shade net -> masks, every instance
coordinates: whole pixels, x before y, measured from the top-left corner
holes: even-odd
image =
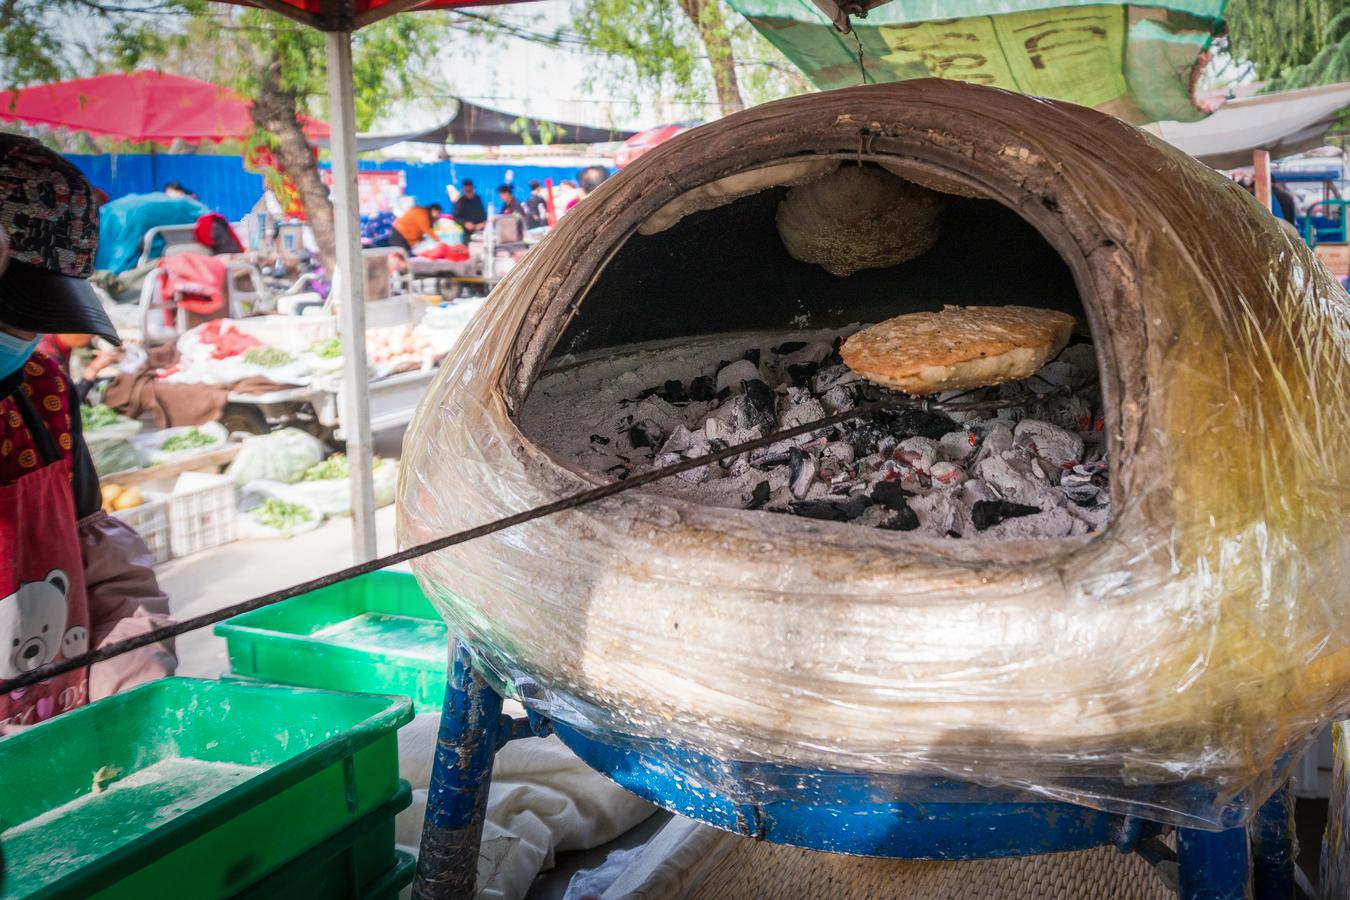
[[[1191,121],[1204,116],[1191,99],[1196,66],[1220,22],[1227,0],[1177,0],[1128,4],[1032,0],[994,0],[941,3],[931,0],[894,0],[871,9],[865,19],[852,19],[853,34],[840,34],[825,14],[808,0],[729,0],[730,4],[821,89],[931,77],[942,77],[1080,103],[1137,123],[1166,120]]]

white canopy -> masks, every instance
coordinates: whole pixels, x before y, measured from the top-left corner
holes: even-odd
[[[1205,119],[1187,123],[1171,121],[1150,124],[1142,127],[1214,168],[1229,169],[1251,164],[1253,151],[1265,149],[1275,158],[1293,155],[1322,145],[1326,133],[1343,109],[1350,107],[1350,82],[1231,100]]]

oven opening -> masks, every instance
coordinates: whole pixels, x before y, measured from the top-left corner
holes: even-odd
[[[767,186],[713,208],[686,210],[631,235],[591,285],[520,411],[518,421],[526,436],[565,466],[608,479],[625,478],[894,394],[845,366],[840,343],[861,329],[909,313],[941,311],[946,307],[1030,307],[1073,316],[1072,335],[1032,366],[1033,374],[989,386],[932,393],[939,411],[903,408],[864,417],[655,483],[643,489],[708,505],[823,520],[948,540],[1055,539],[1099,532],[1109,519],[1110,494],[1101,387],[1087,319],[1070,268],[1035,228],[998,201],[929,191],[874,165],[850,163],[794,184]],[[862,225],[823,226],[852,209],[860,211]]]

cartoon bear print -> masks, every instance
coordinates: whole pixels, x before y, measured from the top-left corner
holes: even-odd
[[[67,631],[67,596],[70,583],[65,571],[52,570],[42,581],[21,583],[13,594],[0,599],[0,677],[12,678],[51,662],[64,647],[87,647],[87,630],[78,626]]]

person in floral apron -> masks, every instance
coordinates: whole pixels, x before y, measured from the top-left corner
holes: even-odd
[[[145,543],[128,525],[102,511],[98,478],[82,435],[78,397],[58,361],[35,349],[45,333],[85,333],[119,342],[115,330],[88,282],[98,241],[97,208],[91,186],[74,166],[31,139],[0,133],[0,680],[7,680],[51,663],[145,632],[167,621],[168,598],[159,588]],[[153,644],[87,669],[78,670],[0,696],[0,734],[29,726],[86,703],[172,672],[175,662],[171,645]]]

